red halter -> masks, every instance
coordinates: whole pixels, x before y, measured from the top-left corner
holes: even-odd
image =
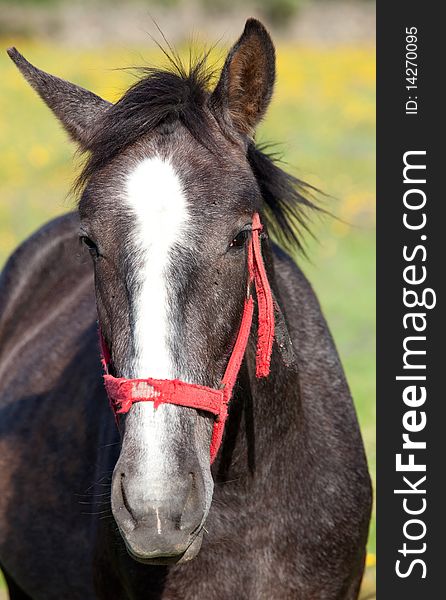
[[[162,403],[169,403],[206,411],[216,415],[210,447],[211,464],[215,458],[221,443],[228,410],[228,406],[245,352],[251,328],[253,315],[253,299],[251,293],[251,285],[254,280],[256,288],[258,307],[258,332],[256,362],[256,376],[260,378],[269,375],[272,348],[274,336],[274,304],[261,253],[260,234],[262,227],[258,213],[254,213],[252,224],[252,235],[248,248],[248,284],[242,319],[237,338],[219,389],[184,382],[180,380],[138,379],[115,378],[107,372],[110,361],[110,354],[101,333],[100,335],[103,365],[105,370],[104,381],[110,403],[115,415],[127,413],[134,402],[153,401],[155,408]]]

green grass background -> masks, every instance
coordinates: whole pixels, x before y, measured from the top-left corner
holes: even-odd
[[[277,141],[290,171],[331,195],[323,199],[323,206],[339,218],[314,219],[313,228],[316,238],[305,237],[309,260],[299,255],[298,260],[316,290],[335,339],[351,387],[365,442],[371,474],[375,478],[375,240],[374,227],[375,171],[375,56],[373,47],[359,46],[315,47],[278,44],[278,79],[274,101],[258,135],[260,141]],[[24,82],[6,55],[0,57],[0,265],[17,244],[48,219],[71,209],[75,202],[67,195],[80,161],[73,157],[73,147],[49,111]],[[14,40],[19,49],[39,67],[89,88],[110,100],[116,100],[133,78],[128,72],[111,68],[145,63],[158,64],[163,63],[160,53],[146,48],[103,47],[92,50],[82,50]],[[373,518],[369,541],[369,564],[374,565],[375,541],[375,522]],[[0,46],[6,48],[10,40],[4,40]]]

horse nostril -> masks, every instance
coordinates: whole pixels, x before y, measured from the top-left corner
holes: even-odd
[[[184,503],[183,509],[179,517],[177,528],[182,530],[191,528],[191,517],[194,521],[196,518],[197,504],[199,504],[198,489],[195,473],[191,471],[189,474],[189,490]],[[201,519],[197,526],[192,529],[191,536],[196,531],[201,524]]]
[[[121,492],[123,504],[126,509],[133,519],[134,521],[135,519],[133,513],[127,498],[125,489],[123,481],[125,478],[125,473],[121,473],[120,476],[120,482]]]

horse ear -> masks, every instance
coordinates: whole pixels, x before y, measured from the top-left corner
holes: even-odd
[[[84,149],[88,149],[88,141],[92,130],[99,119],[111,104],[86,89],[49,74],[35,67],[30,63],[14,48],[8,48],[7,53],[25,78],[60,121],[73,140],[79,143]]]
[[[270,35],[262,24],[257,19],[248,19],[243,33],[228,54],[218,83],[211,97],[211,106],[216,113],[222,114],[239,133],[253,135],[257,125],[264,115],[271,99],[275,80],[275,51]]]

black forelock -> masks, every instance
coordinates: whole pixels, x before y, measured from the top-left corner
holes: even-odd
[[[146,135],[165,125],[175,127],[175,123],[181,123],[197,141],[213,153],[218,155],[219,149],[209,122],[209,114],[206,110],[210,93],[210,86],[215,72],[206,65],[209,52],[192,62],[186,67],[177,54],[170,55],[166,53],[171,67],[166,70],[146,67],[139,70],[144,74],[118,101],[107,110],[91,135],[87,149],[89,156],[82,171],[75,184],[75,189],[80,192],[93,174],[109,163],[114,157]],[[252,140],[247,147],[247,158],[262,193],[264,213],[271,234],[281,246],[292,252],[294,247],[302,248],[299,230],[309,231],[308,221],[311,211],[320,210],[313,200],[318,190],[279,168],[277,157],[268,152],[268,146],[258,146]]]
[[[192,62],[187,69],[178,56],[169,57],[170,69],[160,69],[148,67],[141,68],[142,77],[113,105],[106,111],[92,133],[86,149],[90,154],[76,183],[76,188],[81,189],[92,175],[111,161],[114,157],[146,135],[163,125],[181,123],[196,140],[211,151],[218,150],[209,126],[208,115],[205,109],[209,95],[209,87],[214,73],[207,65],[207,54]]]

